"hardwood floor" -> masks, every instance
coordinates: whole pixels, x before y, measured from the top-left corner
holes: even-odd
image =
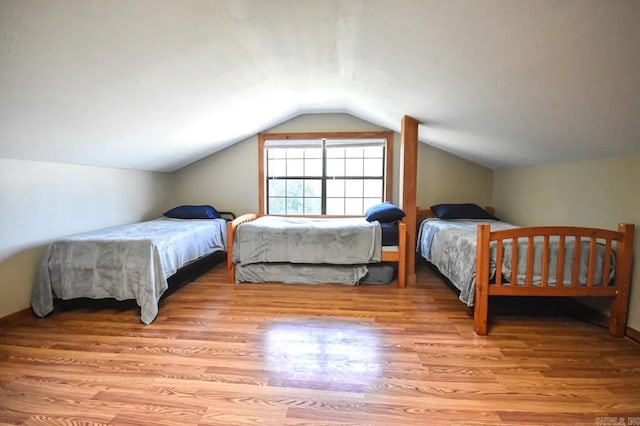
[[[226,268],[222,263],[194,282],[182,286],[162,299],[159,317],[149,326],[141,324],[137,308],[130,304],[65,304],[44,320],[31,317],[3,327],[0,333],[0,417],[2,424],[217,425],[312,425],[524,424],[613,424],[622,418],[626,424],[640,420],[640,343],[609,336],[604,328],[559,315],[559,305],[540,306],[540,301],[504,299],[492,302],[490,332],[486,338],[473,335],[470,312],[436,274],[420,262],[417,285],[398,290],[394,284],[384,286],[294,285],[225,284]]]

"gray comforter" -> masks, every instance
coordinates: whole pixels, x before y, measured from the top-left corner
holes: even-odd
[[[435,266],[460,292],[460,300],[469,306],[473,306],[475,293],[477,224],[482,223],[490,223],[492,231],[514,228],[518,226],[503,222],[482,220],[451,220],[427,219],[420,225],[417,249],[424,258]],[[526,277],[527,257],[527,239],[518,239],[517,284],[523,285]],[[562,285],[570,285],[572,281],[572,262],[575,244],[573,239],[567,239],[565,247],[565,259]],[[549,244],[550,256],[548,278],[548,286],[557,285],[556,280],[558,248],[558,239],[551,237]],[[534,285],[541,283],[541,266],[543,238],[534,238],[534,257],[533,280]],[[511,241],[507,239],[504,243],[503,253],[502,274],[505,281],[511,278],[512,258]],[[585,282],[588,268],[589,239],[582,239],[581,244],[581,255],[578,282]],[[594,283],[602,282],[604,247],[597,245]],[[496,244],[492,243],[490,250],[490,278],[495,278],[496,269]],[[613,277],[615,260],[612,252],[611,265],[611,278]]]
[[[158,301],[168,286],[167,279],[180,268],[215,251],[226,251],[226,222],[222,219],[183,220],[179,219],[160,218],[155,220],[104,229],[70,236],[51,243],[44,253],[33,287],[31,302],[35,314],[42,317],[53,311],[53,299],[91,298],[95,299],[112,298],[119,300],[135,299],[141,308],[141,322],[150,324],[158,314]]]
[[[233,251],[233,259],[236,266],[236,281],[261,282],[268,281],[314,283],[329,282],[355,284],[368,273],[366,264],[381,261],[381,230],[378,222],[369,222],[362,218],[301,218],[270,216],[263,216],[251,222],[241,224],[236,230]],[[326,265],[342,266],[334,268]]]

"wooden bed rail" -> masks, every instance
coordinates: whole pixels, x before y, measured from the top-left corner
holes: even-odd
[[[487,335],[488,299],[489,295],[534,296],[592,296],[613,298],[609,328],[610,334],[621,337],[625,334],[633,253],[634,224],[620,224],[617,231],[593,228],[567,227],[556,226],[516,228],[491,232],[489,224],[479,224],[477,234],[477,253],[474,319],[474,327],[477,334]],[[517,243],[524,238],[527,253],[524,279],[519,278],[518,267],[511,267],[511,277],[502,277],[503,255],[506,243],[511,245],[511,259],[517,263],[519,247]],[[534,239],[542,240],[542,253],[540,261],[540,282],[534,282]],[[564,276],[565,250],[567,244],[574,244],[573,257],[571,261],[571,281],[566,285]],[[588,241],[588,252],[586,270],[586,280],[579,280],[582,246]],[[550,276],[550,239],[557,245],[556,276]],[[595,277],[598,247],[605,247],[602,259],[602,279],[596,282]],[[495,244],[495,279],[490,283],[491,244]],[[615,256],[615,275],[613,281],[609,282],[611,270],[612,256]]]
[[[252,221],[259,217],[257,214],[250,213],[242,215],[231,221],[227,222],[227,269],[228,279],[230,283],[235,283],[235,266],[233,262],[233,247],[234,241],[235,231],[238,226],[243,223]]]

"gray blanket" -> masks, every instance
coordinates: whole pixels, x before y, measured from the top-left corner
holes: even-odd
[[[69,236],[52,243],[47,247],[36,275],[31,300],[32,308],[37,316],[45,316],[53,310],[53,299],[91,298],[95,299],[112,298],[119,300],[135,299],[141,308],[141,321],[149,325],[158,314],[158,301],[168,286],[167,279],[180,268],[215,251],[226,251],[226,222],[222,219],[188,220],[161,218],[155,220],[115,227]]]
[[[312,284],[335,283],[351,285],[358,285],[363,277],[367,274],[369,268],[365,265],[338,265],[316,264],[272,263],[255,263],[246,265],[236,265],[236,281],[241,282],[259,283],[264,282],[278,282],[294,284]]]
[[[288,262],[293,263],[324,264],[364,264],[381,261],[381,230],[378,222],[369,222],[362,218],[301,218],[270,216],[263,216],[253,221],[242,224],[236,229],[233,252],[233,259],[236,264],[246,265],[256,263]]]
[[[476,220],[452,220],[426,219],[420,226],[417,249],[424,258],[435,266],[460,292],[460,300],[469,306],[473,306],[475,293],[477,224],[482,223],[490,223],[492,231],[514,228],[518,226],[498,221]],[[526,277],[527,257],[527,238],[520,238],[518,242],[517,277],[517,285],[523,285]],[[572,261],[575,248],[574,238],[566,239],[565,252],[565,261],[563,267],[563,285],[572,285]],[[548,285],[552,286],[557,285],[556,280],[558,248],[558,238],[551,237],[549,243],[550,258],[548,276]],[[534,255],[533,284],[538,285],[541,281],[541,264],[543,245],[543,237],[534,238]],[[505,281],[510,279],[512,264],[512,245],[510,240],[505,240],[503,248],[502,276]],[[585,282],[588,269],[589,239],[582,239],[581,244],[581,255],[578,282]],[[596,252],[596,265],[594,272],[594,283],[602,283],[604,247],[598,244]],[[494,278],[496,273],[496,242],[490,245],[490,278]],[[611,279],[614,272],[615,259],[612,252],[611,265]]]

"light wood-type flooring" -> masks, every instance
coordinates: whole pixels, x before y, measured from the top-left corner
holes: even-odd
[[[338,285],[226,284],[226,269],[222,263],[192,283],[180,286],[162,299],[158,318],[148,327],[139,322],[139,311],[130,303],[91,304],[89,308],[65,303],[46,319],[28,317],[13,324],[4,324],[0,334],[0,423],[20,425],[102,424],[107,425],[346,425],[605,424],[640,423],[640,344],[628,339],[613,339],[605,329],[561,314],[562,306],[529,299],[503,299],[491,304],[489,337],[474,336],[469,309],[457,300],[457,295],[425,263],[418,263],[418,285],[398,290],[395,285],[350,287]]]

